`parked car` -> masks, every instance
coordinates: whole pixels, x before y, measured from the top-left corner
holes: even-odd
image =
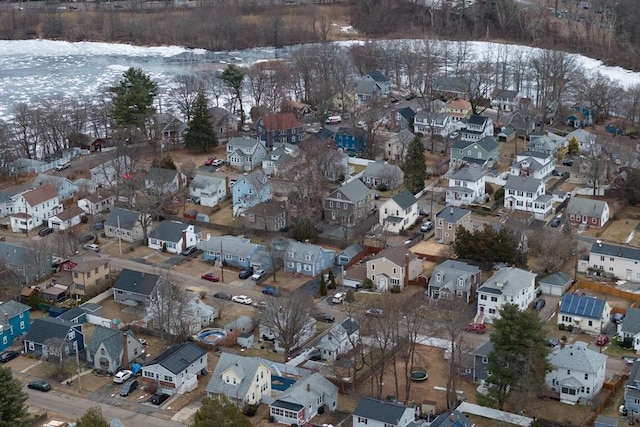
[[[552,337],[548,337],[546,338],[545,339],[545,344],[550,347],[556,347],[559,343],[560,342],[556,339]]]
[[[104,223],[102,222],[97,222],[93,225],[93,229],[96,230],[103,230],[104,228]]]
[[[474,332],[480,334],[482,334],[486,333],[486,327],[484,324],[478,323],[470,323],[463,329],[467,332]]]
[[[15,351],[8,350],[0,354],[0,363],[4,363],[8,362],[13,359],[18,357],[20,354],[19,352]]]
[[[213,164],[216,159],[216,157],[214,156],[207,158],[204,163],[205,166],[209,166],[213,165]]]
[[[30,389],[39,390],[37,391],[47,392],[51,390],[51,388],[50,384],[43,380],[37,380],[32,382],[28,383],[27,387]]]
[[[550,222],[550,227],[557,228],[561,223],[561,219],[555,218]]]
[[[598,346],[605,346],[609,341],[608,335],[602,334],[598,336],[595,343]]]
[[[325,124],[338,124],[342,122],[342,117],[338,115],[334,116],[330,116],[325,120]]]
[[[160,405],[166,401],[168,398],[169,400],[170,395],[165,393],[155,393],[148,401],[154,405]]]
[[[95,239],[95,235],[91,234],[93,233],[83,234],[79,239],[80,243],[86,243],[90,241]]]
[[[331,323],[335,322],[335,316],[329,313],[319,313],[316,317],[317,320],[322,321],[327,323]]]
[[[218,276],[216,274],[212,273],[206,273],[201,276],[202,279],[213,282],[217,282],[220,280]]]
[[[562,164],[565,166],[573,166],[574,161],[571,159],[563,159]]]
[[[638,358],[631,356],[626,356],[622,358],[624,359],[624,360],[627,365],[632,366]]]
[[[536,300],[535,299],[534,306],[535,307],[533,307],[535,311],[540,311],[544,307],[546,303],[545,299],[541,298],[540,298]]]
[[[263,269],[257,269],[253,274],[251,277],[252,277],[252,280],[257,281],[261,279],[265,273],[265,270]]]
[[[266,307],[266,302],[264,301],[257,301],[259,302],[255,302],[251,305],[255,308],[260,310],[264,310]]]
[[[121,384],[128,380],[132,377],[132,371],[130,370],[121,370],[114,375],[113,382],[116,383]]]
[[[217,292],[213,295],[214,297],[215,298],[225,300],[230,300],[232,299],[232,295],[227,292]]]
[[[433,228],[433,222],[429,221],[424,222],[420,228],[421,233],[422,232],[428,232],[432,230]]]
[[[253,272],[251,269],[246,269],[239,272],[239,278],[244,280],[252,276]]]
[[[372,317],[382,317],[383,313],[383,310],[378,308],[370,308],[365,311],[365,315]]]
[[[332,298],[332,302],[335,304],[342,304],[346,295],[344,292],[337,292]]]
[[[46,227],[39,231],[38,234],[39,236],[43,237],[53,233],[54,231],[54,229],[49,227]]]
[[[266,286],[268,287],[264,287],[262,291],[263,294],[276,297],[280,295],[280,293],[278,289],[272,286]]]
[[[626,417],[628,416],[628,411],[626,407],[625,407],[624,404],[620,405],[618,411],[621,416]]]
[[[192,246],[188,248],[187,248],[180,253],[184,256],[189,256],[197,252],[198,250],[196,246]]]
[[[65,162],[58,164],[55,168],[56,171],[61,171],[70,167],[70,163],[68,162]]]
[[[419,215],[422,216],[429,217],[430,215],[430,214],[427,210],[423,209],[419,209]]]
[[[120,396],[124,397],[128,396],[135,391],[138,387],[138,381],[134,379],[130,379],[123,385],[120,391]]]
[[[99,252],[100,250],[99,246],[95,244],[85,244],[84,247],[86,249],[91,250],[95,252]]]
[[[217,159],[212,162],[212,166],[216,167],[220,167],[220,166],[224,165],[225,161],[221,159]]]
[[[250,297],[243,295],[236,295],[238,296],[234,296],[230,299],[234,302],[247,305],[251,305],[252,304],[252,300]]]

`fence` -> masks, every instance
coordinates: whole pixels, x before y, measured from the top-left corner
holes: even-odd
[[[585,420],[582,425],[593,425],[598,415],[602,413],[609,404],[618,391],[625,383],[629,376],[625,374],[621,376],[617,376],[613,382],[609,381],[605,382],[597,406],[594,405],[593,411]]]
[[[581,289],[591,290],[597,292],[615,297],[624,299],[632,302],[636,304],[640,304],[640,294],[635,293],[627,291],[608,285],[600,283],[588,281],[579,281],[574,284],[568,291],[568,293],[573,293],[574,290]]]

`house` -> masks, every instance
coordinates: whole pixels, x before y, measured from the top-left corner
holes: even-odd
[[[499,318],[499,311],[506,303],[515,304],[522,311],[526,310],[533,301],[535,296],[535,282],[536,274],[514,267],[507,267],[499,270],[479,287],[477,291],[478,297],[478,301],[477,316],[487,323],[492,323],[494,318]]]
[[[577,128],[580,128],[593,125],[594,116],[594,112],[591,107],[576,104],[571,107],[571,113],[565,118],[566,126]]]
[[[554,156],[556,156],[559,151],[565,147],[565,138],[550,132],[545,133],[547,134],[531,134],[529,137],[529,141],[527,144],[527,150],[544,153]]]
[[[26,191],[13,197],[13,213],[9,214],[12,232],[28,232],[39,226],[46,224],[48,219],[62,211],[63,208],[60,202],[57,191],[51,184],[45,184],[33,190]]]
[[[241,269],[247,269],[251,267],[255,269],[269,269],[271,265],[271,258],[265,246],[253,243],[247,238],[227,235],[225,236],[208,236],[207,240],[203,241],[198,244],[198,248],[203,250],[203,260],[211,262],[219,262],[222,258],[227,265]]]
[[[45,317],[34,320],[28,332],[24,337],[24,352],[47,359],[51,357],[56,357],[61,360],[66,357],[83,350],[85,345],[82,325],[57,318],[49,317]]]
[[[132,176],[134,167],[134,162],[127,156],[120,156],[103,163],[90,169],[91,180],[100,186],[109,188],[117,186],[125,177]]]
[[[291,241],[288,246],[284,258],[284,272],[300,274],[313,277],[323,272],[324,270],[333,266],[335,261],[335,251],[326,249],[321,246],[308,243],[296,242]]]
[[[140,219],[142,214],[136,211],[115,207],[114,207],[108,215],[104,223],[104,232],[107,237],[118,238],[125,241],[131,242],[142,241],[144,234]]]
[[[263,171],[254,171],[248,175],[243,176],[232,185],[232,197],[234,214],[254,206],[261,202],[272,199],[272,189],[267,176]]]
[[[383,73],[379,70],[375,70],[367,74],[362,79],[374,81],[379,88],[382,96],[386,96],[389,95],[391,86],[390,79]]]
[[[453,206],[447,206],[437,213],[435,219],[435,240],[444,244],[452,244],[456,239],[456,234],[459,226],[471,231],[473,227],[471,220],[471,211],[469,210]]]
[[[263,160],[267,155],[267,149],[264,142],[257,139],[253,139],[245,137],[234,137],[229,140],[226,146],[227,160],[230,166],[241,171],[250,171],[261,165]]]
[[[290,329],[291,327],[289,321],[290,317],[284,313],[281,312],[276,315],[277,319],[267,320],[263,318],[259,326],[259,337],[265,340],[273,342],[273,352],[284,353],[286,349],[283,345],[281,340],[282,336],[280,331],[282,327]],[[317,331],[317,320],[304,313],[305,319],[298,319],[298,324],[299,330],[296,334],[297,341],[293,343],[288,350],[291,352],[304,346],[310,339],[314,337]]]
[[[523,176],[529,176],[538,179],[544,180],[551,174],[555,167],[555,159],[553,155],[548,153],[527,150],[517,154],[515,162],[511,166],[509,174]]]
[[[382,161],[375,161],[368,164],[362,174],[362,180],[368,187],[385,188],[390,190],[396,188],[403,183],[404,177],[404,173],[401,168],[397,165]]]
[[[327,334],[323,335],[319,343],[315,345],[316,349],[320,350],[320,355],[323,360],[329,360],[334,362],[342,355],[348,352],[358,344],[360,339],[359,325],[355,319],[349,317],[338,324],[333,326]]]
[[[203,206],[212,207],[216,206],[227,197],[227,187],[225,179],[221,177],[202,174],[198,173],[192,180],[189,187],[189,194],[192,201]]]
[[[543,180],[527,176],[509,175],[504,187],[505,192],[504,203],[504,207],[511,210],[517,210],[532,213],[536,219],[544,219],[550,214],[553,203],[553,196],[547,196],[545,193],[545,185]]]
[[[86,360],[94,369],[106,371],[112,375],[122,368],[127,367],[138,357],[144,353],[142,346],[131,330],[127,331],[110,328],[97,324],[86,348]]]
[[[218,139],[223,138],[228,138],[230,134],[233,134],[238,131],[238,117],[227,110],[219,107],[212,107],[208,109],[208,114],[215,132]]]
[[[167,141],[171,141],[178,142],[182,140],[182,136],[186,131],[188,126],[174,115],[167,113],[157,113],[152,116],[153,126],[153,130],[155,138]]]
[[[366,264],[356,264],[351,267],[343,272],[342,281],[343,286],[357,290],[363,287],[364,281],[368,279],[367,275],[367,271]]]
[[[200,228],[180,221],[168,220],[163,220],[149,234],[149,238],[148,247],[152,249],[165,251],[171,253],[178,254],[188,248],[196,246],[202,239],[202,233]]]
[[[431,422],[430,427],[473,427],[476,425],[469,418],[458,410],[447,412],[439,415],[435,420]]]
[[[618,328],[618,332],[623,340],[628,339],[632,341],[633,348],[637,353],[640,352],[640,308],[633,307],[629,307],[626,312],[621,324]]]
[[[586,404],[593,401],[603,387],[606,369],[607,355],[588,349],[585,342],[578,341],[573,344],[556,347],[548,357],[553,371],[546,373],[545,382],[549,389],[560,394],[560,402],[574,405],[579,402]]]
[[[95,215],[102,212],[113,209],[115,202],[115,196],[111,195],[104,195],[99,193],[95,193],[87,196],[81,199],[77,202],[78,207],[82,209],[85,213],[91,215]]]
[[[48,251],[42,252],[30,247],[6,242],[7,241],[0,241],[0,262],[2,266],[12,272],[20,283],[27,284],[38,281],[52,273],[52,254]]]
[[[474,350],[468,359],[469,362],[465,364],[464,376],[471,376],[474,383],[484,384],[490,373],[488,368],[489,360],[489,356],[493,351],[493,344],[489,339]]]
[[[52,228],[56,230],[67,230],[71,228],[76,225],[80,224],[82,218],[85,214],[84,210],[77,206],[71,205],[64,210],[48,218],[48,227]]]
[[[287,164],[291,162],[294,156],[289,155],[284,147],[274,148],[274,149],[268,153],[262,161],[262,168],[264,173],[270,176],[276,174],[280,171],[285,171]]]
[[[304,139],[305,135],[303,125],[299,122],[294,113],[290,112],[283,112],[279,113],[273,113],[262,116],[256,123],[256,130],[259,139],[265,143],[267,148],[271,148],[274,144],[279,143],[297,144]]]
[[[31,185],[34,190],[44,185],[50,185],[56,189],[60,201],[64,201],[72,198],[79,190],[75,184],[67,178],[62,176],[44,174],[40,174],[33,180]]]
[[[468,141],[458,140],[454,141],[450,150],[450,167],[466,163],[473,163],[488,167],[492,166],[500,157],[499,146],[495,139],[491,136],[487,136],[477,141]]]
[[[461,140],[466,141],[478,141],[486,137],[493,137],[494,131],[492,118],[476,115],[472,115],[468,120],[465,127],[463,129],[461,135]]]
[[[332,191],[325,199],[324,204],[324,216],[325,220],[341,224],[346,227],[351,227],[357,224],[369,214],[373,209],[375,205],[375,193],[371,190],[358,179],[354,179]]]
[[[409,191],[405,189],[393,197],[382,204],[379,211],[379,224],[386,228],[385,230],[392,233],[398,233],[403,230],[407,230],[415,224],[418,218],[418,201],[414,195]]]
[[[404,245],[399,245],[394,247],[387,247],[366,262],[367,276],[373,283],[374,287],[379,290],[384,291],[388,290],[394,286],[398,286],[401,290],[407,286],[409,281],[415,280],[423,271],[423,265],[420,259]]]
[[[77,190],[77,192],[83,194],[88,194],[86,193],[92,194],[96,192],[99,188],[98,184],[94,182],[87,178],[80,177],[73,181],[73,184]]]
[[[384,401],[366,397],[360,398],[352,416],[352,423],[353,427],[410,427],[415,425],[416,413],[415,408],[402,406],[394,401]]]
[[[456,207],[465,205],[478,204],[482,204],[486,202],[488,198],[486,191],[486,187],[485,178],[486,172],[484,168],[477,164],[467,164],[459,169],[449,176],[449,186],[446,191],[446,195],[445,199],[447,204]]]
[[[145,189],[154,194],[160,194],[164,195],[176,193],[186,182],[186,176],[177,170],[153,167],[147,172],[145,179]]]
[[[279,231],[288,227],[286,201],[280,201],[273,199],[258,204],[244,211],[244,226],[247,228],[259,230]]]
[[[30,308],[29,306],[13,300],[10,300],[0,304],[0,352],[5,351],[14,344],[14,340],[25,335],[29,332],[31,326],[30,315]]]
[[[548,275],[538,281],[538,286],[542,293],[546,295],[561,296],[569,289],[573,281],[573,277],[571,275],[561,272],[557,272]]]
[[[201,330],[204,327],[211,326],[215,319],[219,317],[219,312],[218,308],[209,305],[202,302],[202,300],[198,297],[194,297],[187,301],[185,313],[189,319],[186,323],[190,326],[190,332],[194,334]]]
[[[403,107],[397,109],[391,113],[391,118],[389,126],[392,129],[404,130],[405,129],[412,129],[414,122],[414,117],[416,116],[416,112],[412,108],[408,107]]]
[[[222,352],[209,381],[205,389],[208,397],[214,397],[218,395],[223,395],[240,408],[260,403],[263,397],[271,397],[272,370],[265,360],[258,357],[246,357],[226,352]]]
[[[580,152],[597,152],[596,145],[596,136],[593,134],[583,129],[578,129],[571,132],[564,137],[565,145],[574,140],[578,142]]]
[[[596,298],[591,296],[570,294],[565,294],[560,301],[560,305],[557,318],[557,324],[571,325],[575,329],[577,329],[584,333],[596,335],[601,334],[605,325],[610,321],[611,315],[611,308],[606,300]]]
[[[416,137],[409,129],[404,129],[399,132],[388,135],[386,143],[386,158],[392,161],[401,161],[405,159],[409,143]]]
[[[340,252],[338,254],[336,258],[336,264],[342,266],[350,264],[354,260],[362,254],[364,249],[360,245],[356,244],[352,244]]]
[[[472,113],[472,108],[470,102],[464,99],[456,99],[447,101],[444,113],[451,117],[453,122],[457,122],[466,118]]]
[[[423,110],[416,113],[413,124],[413,129],[414,133],[426,136],[433,136],[438,135],[444,138],[448,136],[454,129],[453,125],[453,121],[450,115],[443,113],[433,112]]]
[[[491,95],[491,104],[492,108],[500,110],[506,112],[512,112],[518,109],[521,96],[517,90],[513,90],[501,88],[495,88]]]
[[[77,255],[60,263],[59,270],[54,276],[54,279],[63,277],[68,274],[70,280],[62,280],[63,283],[70,283],[70,294],[80,299],[86,295],[91,295],[96,294],[106,285],[110,278],[110,268],[109,259],[96,254],[96,256]]]
[[[640,260],[640,249],[624,246],[605,243],[598,240],[591,246],[588,264],[590,270],[596,275],[609,275],[621,280],[640,282],[640,265],[637,260]]]
[[[142,382],[148,385],[157,387],[157,392],[171,395],[178,394],[182,394],[187,391],[191,391],[197,387],[197,377],[201,374],[202,370],[207,368],[208,355],[206,351],[190,341],[178,344],[172,345],[149,362],[142,368]]]
[[[342,112],[355,111],[358,103],[358,98],[355,92],[347,91],[349,92],[341,92],[336,94],[329,100],[330,106],[330,110],[335,111]]]
[[[501,129],[497,136],[497,138],[498,142],[502,143],[506,143],[514,141],[517,137],[516,130],[512,127],[510,126],[506,126]]]
[[[241,315],[236,317],[232,320],[224,325],[223,329],[229,334],[235,334],[239,335],[245,333],[252,333],[255,329],[255,322],[253,318],[245,315]]]
[[[427,295],[433,299],[445,298],[443,299],[463,298],[469,303],[472,299],[477,287],[481,280],[481,270],[476,266],[470,265],[464,262],[455,260],[446,260],[435,267],[428,284]]]
[[[367,132],[365,129],[348,127],[339,127],[334,136],[334,140],[338,148],[342,149],[344,152],[353,153],[360,153],[364,150],[367,143]]]
[[[162,328],[164,332],[177,336],[194,336],[205,327],[210,327],[219,313],[218,309],[203,303],[198,296],[187,296],[183,304],[179,305],[175,303],[172,297],[171,284],[165,281],[158,285],[155,292],[151,297],[154,301],[153,305],[147,307],[146,314],[144,319],[150,327],[157,329]],[[162,316],[159,320],[159,312]]]
[[[90,150],[90,152],[96,152],[107,151],[115,147],[114,142],[112,138],[97,138],[88,145],[88,147],[81,147],[84,149],[86,148]]]
[[[135,307],[139,305],[148,306],[156,291],[157,286],[166,279],[154,274],[136,271],[125,268],[119,274],[113,286],[114,301],[126,305]]]
[[[282,424],[290,425],[306,426],[308,421],[312,419],[326,408],[330,411],[335,411],[337,408],[338,396],[338,387],[332,383],[319,373],[313,373],[310,375],[302,378],[297,381],[274,401],[269,406],[269,414],[273,417],[275,421]]]
[[[293,112],[298,119],[304,119],[302,118],[313,116],[315,113],[311,105],[305,103],[299,102],[289,99],[284,99],[281,104],[281,111],[286,112]]]
[[[468,99],[469,87],[469,82],[465,79],[461,77],[453,77],[439,76],[434,79],[432,93],[433,97],[443,97],[453,99],[459,99],[464,100]]]
[[[610,217],[610,212],[608,203],[604,200],[596,200],[580,197],[571,197],[566,208],[565,215],[570,224],[575,227],[580,227],[581,229],[598,228],[602,228],[608,221]]]
[[[360,107],[366,103],[378,99],[382,96],[381,89],[372,79],[363,78],[355,81],[355,85],[354,90],[357,100],[357,106]]]

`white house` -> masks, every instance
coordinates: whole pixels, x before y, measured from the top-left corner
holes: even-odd
[[[202,234],[200,228],[195,226],[178,221],[164,220],[157,225],[149,234],[149,238],[148,247],[157,250],[165,250],[170,253],[178,254],[187,248],[195,246],[202,240]]]
[[[265,158],[262,161],[262,167],[265,174],[270,175],[274,175],[281,171],[285,164],[291,160],[292,156],[288,154],[284,148],[274,148],[273,150],[266,154]]]
[[[104,195],[99,193],[95,193],[87,196],[81,199],[77,202],[79,208],[80,208],[86,213],[91,215],[95,215],[99,213],[107,210],[111,210],[114,206],[115,200],[115,196],[111,195]]]
[[[527,150],[517,154],[515,162],[511,166],[509,174],[527,176],[543,180],[551,174],[555,167],[555,159],[552,153],[539,152]]]
[[[171,194],[178,191],[186,181],[186,176],[177,170],[171,169],[152,167],[145,177],[145,189],[155,194]]]
[[[546,374],[545,381],[548,388],[559,393],[561,402],[574,405],[579,402],[586,404],[594,399],[603,387],[605,379],[607,356],[587,348],[587,343],[578,341],[573,344],[564,346],[557,346],[549,356],[549,360],[553,370]]]
[[[623,339],[631,339],[632,341],[633,347],[636,353],[640,352],[640,308],[631,307],[628,308],[624,318],[623,319],[618,331]]]
[[[596,143],[596,136],[593,134],[583,129],[577,129],[566,135],[565,140],[565,145],[567,145],[573,140],[578,142],[580,152],[592,152],[596,153],[600,150],[595,149]]]
[[[202,174],[196,174],[189,186],[189,193],[192,200],[203,206],[213,207],[216,206],[227,197],[227,189],[226,180],[220,177]]]
[[[566,294],[561,297],[557,320],[558,325],[562,324],[576,328],[585,333],[595,335],[601,334],[605,325],[610,321],[611,315],[611,308],[606,300],[597,298],[590,296],[584,296],[572,294]]]
[[[316,372],[298,380],[275,400],[269,406],[270,415],[280,424],[305,426],[312,425],[307,422],[326,409],[333,412],[337,409],[338,395],[338,387],[332,383],[321,374]]]
[[[465,128],[462,130],[461,139],[463,141],[478,141],[487,136],[492,137],[494,132],[492,119],[488,117],[476,115],[472,115],[465,124]]]
[[[504,207],[511,210],[518,210],[532,213],[536,219],[545,219],[551,211],[553,203],[553,196],[545,194],[545,185],[543,180],[527,176],[509,175],[504,187],[505,192],[504,201]]]
[[[610,275],[618,279],[637,282],[640,282],[640,249],[626,246],[604,243],[598,240],[592,246],[590,250],[588,266],[595,275]]]
[[[439,135],[446,138],[454,129],[452,118],[446,114],[437,112],[419,111],[414,117],[414,133],[428,136],[435,135]]]
[[[290,351],[300,348],[316,334],[317,320],[309,315],[304,325],[302,327],[297,340],[289,350]],[[264,322],[259,325],[259,334],[260,338],[271,341],[273,341],[274,347],[274,352],[282,353],[286,350],[282,345],[278,331],[270,325]],[[279,317],[274,324],[286,324],[286,317],[278,316]]]
[[[133,161],[127,156],[120,156],[90,169],[91,180],[101,187],[111,187],[116,186],[122,178],[133,174]]]
[[[263,397],[268,397],[272,394],[271,382],[272,370],[265,360],[257,357],[245,357],[225,352],[222,352],[205,390],[208,396],[224,395],[232,402],[241,408],[248,404],[259,404]]]
[[[415,196],[405,189],[381,205],[379,211],[379,224],[385,227],[385,230],[392,233],[398,233],[402,230],[406,230],[415,224],[419,216],[418,201]]]
[[[148,385],[156,387],[158,392],[173,395],[191,391],[197,387],[198,377],[203,369],[207,368],[207,352],[192,342],[183,342],[185,343],[176,344],[166,349],[143,367],[141,380]]]
[[[492,93],[492,97],[491,104],[492,108],[498,109],[502,111],[509,112],[515,111],[518,108],[521,97],[520,93],[516,90],[496,88]]]
[[[83,210],[77,206],[72,205],[66,209],[52,216],[48,220],[48,227],[53,228],[57,230],[67,230],[81,222],[81,218],[84,214]]]
[[[486,202],[487,196],[485,189],[485,179],[486,173],[483,167],[477,164],[468,164],[454,172],[449,178],[449,186],[446,191],[446,204],[452,206],[458,206],[474,204],[481,204]]]
[[[359,341],[360,337],[358,321],[350,317],[338,324],[332,327],[330,331],[321,338],[320,343],[314,347],[320,351],[320,355],[323,360],[327,360],[336,361],[340,355],[344,354],[351,350]]]
[[[478,322],[484,321],[491,324],[494,318],[499,318],[499,310],[507,303],[517,305],[520,310],[526,310],[533,301],[535,296],[535,282],[536,274],[515,267],[501,268],[489,279],[482,284],[477,290],[478,300],[477,314]]]
[[[230,139],[226,146],[227,160],[230,166],[245,171],[251,171],[256,167],[261,165],[263,160],[267,154],[267,149],[264,143],[257,139],[235,137]]]
[[[60,203],[57,190],[52,186],[48,184],[32,190],[24,192],[12,198],[13,202],[13,213],[10,214],[11,228],[13,232],[24,232],[32,230],[34,228],[47,223],[48,219],[62,211],[63,207]]]
[[[415,425],[416,410],[412,407],[406,407],[393,401],[387,401],[379,400],[367,397],[362,397],[358,402],[352,416],[352,423],[353,427],[407,427]]]

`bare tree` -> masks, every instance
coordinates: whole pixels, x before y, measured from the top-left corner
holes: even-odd
[[[192,110],[199,90],[203,87],[204,83],[200,77],[200,76],[189,74],[175,76],[174,85],[168,93],[175,103],[187,122],[191,121]]]
[[[547,272],[554,271],[554,269],[561,265],[570,258],[575,246],[575,240],[568,226],[560,232],[549,229],[538,230],[528,233],[528,246],[531,253],[535,255],[538,261],[538,266],[542,271]]]
[[[598,71],[592,72],[586,71],[577,81],[575,87],[575,91],[579,101],[590,108],[595,115],[593,119],[593,125],[598,120],[605,120],[609,118],[613,108],[617,103],[623,93],[623,88],[611,79]]]
[[[193,315],[189,307],[189,301],[187,291],[181,286],[173,282],[167,270],[158,271],[160,278],[153,294],[150,299],[150,303],[148,307],[148,313],[151,318],[154,329],[159,330],[161,341],[164,341],[165,334],[168,333],[183,339],[190,335],[190,328]]]

